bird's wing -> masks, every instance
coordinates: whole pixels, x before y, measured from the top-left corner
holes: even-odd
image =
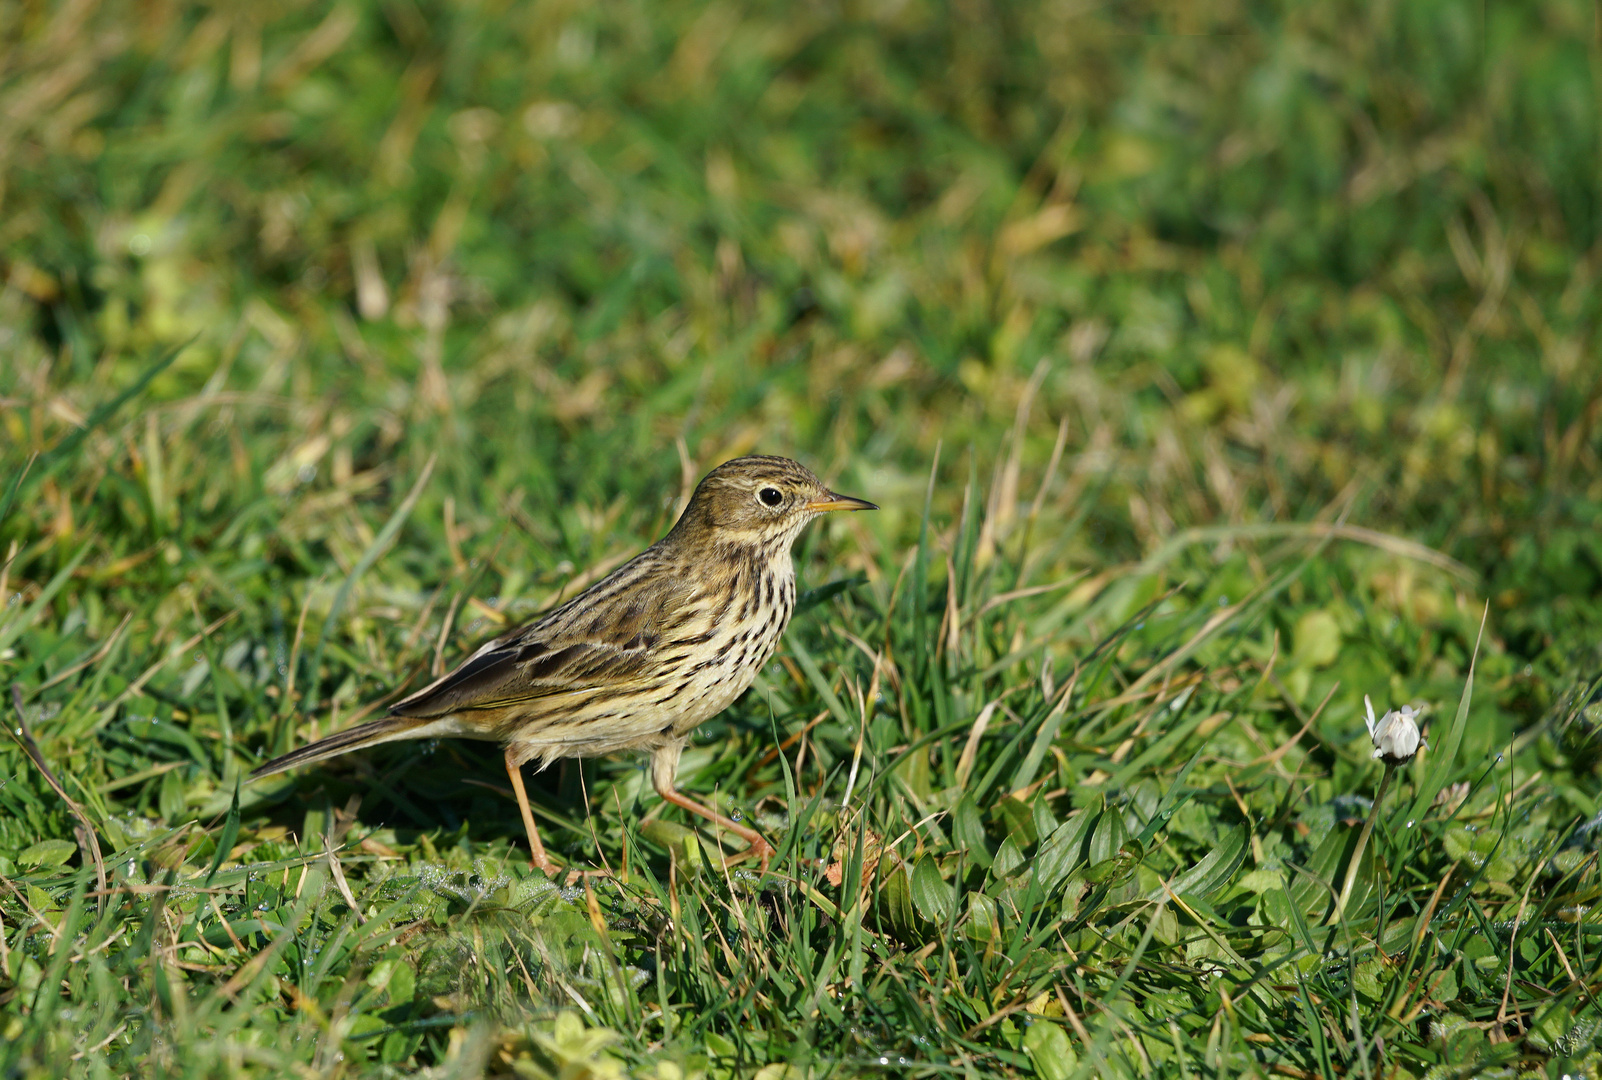
[[[440,717],[464,711],[498,709],[557,694],[630,686],[652,671],[656,644],[684,622],[689,591],[684,576],[656,574],[626,575],[632,564],[564,606],[534,622],[488,642],[454,670],[391,707],[392,716]]]

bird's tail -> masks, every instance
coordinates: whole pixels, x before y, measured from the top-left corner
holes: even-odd
[[[349,751],[399,739],[426,737],[420,729],[430,726],[429,719],[395,716],[389,716],[344,730],[275,758],[254,769],[249,776],[252,780],[345,753]]]

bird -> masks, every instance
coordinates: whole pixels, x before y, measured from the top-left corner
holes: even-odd
[[[262,764],[250,774],[255,779],[384,742],[455,736],[504,744],[506,769],[525,829],[533,866],[551,876],[559,871],[541,842],[523,783],[522,766],[631,750],[649,751],[651,783],[662,800],[715,823],[748,843],[737,858],[757,857],[764,873],[775,850],[761,834],[682,794],[674,786],[681,753],[695,728],[727,707],[746,690],[774,652],[795,608],[796,581],[790,548],[805,526],[823,513],[880,509],[869,501],[835,493],[802,464],[779,456],[747,455],[723,463],[702,477],[677,522],[665,536],[605,578],[549,612],[482,645],[456,668],[391,706],[386,716],[328,736]]]

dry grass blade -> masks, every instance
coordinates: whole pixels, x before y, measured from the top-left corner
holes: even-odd
[[[1457,560],[1418,542],[1369,528],[1341,523],[1277,523],[1200,527],[1183,530],[1170,538],[1142,564],[1142,572],[1152,572],[1168,564],[1185,548],[1192,545],[1264,538],[1287,538],[1317,540],[1338,539],[1361,543],[1397,556],[1429,564],[1471,584],[1480,580],[1477,573]]]
[[[14,731],[8,729],[7,733],[22,749],[49,785],[65,803],[77,822],[75,830],[81,846],[89,850],[96,875],[97,887],[97,903],[103,903],[108,881],[96,831],[84,808],[67,793],[50,768],[31,733],[25,712],[22,686],[14,683],[11,688],[11,699],[18,725]]]

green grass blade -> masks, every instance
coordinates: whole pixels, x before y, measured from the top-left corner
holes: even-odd
[[[317,647],[312,657],[303,712],[315,709],[314,688],[324,651],[338,617],[342,612],[357,581],[367,572],[394,540],[421,495],[434,468],[436,457],[431,455],[407,495],[360,557],[342,583],[323,622]]]
[[[1439,793],[1446,785],[1456,769],[1456,759],[1466,727],[1472,698],[1474,675],[1489,609],[1487,602],[1481,621],[1457,710],[1446,733],[1432,749],[1430,766],[1407,815],[1407,821],[1421,822]]]
[[[52,475],[68,461],[85,439],[130,400],[142,392],[155,378],[169,367],[184,350],[198,339],[193,337],[171,348],[146,367],[136,379],[113,398],[96,408],[83,423],[42,456],[37,468],[24,468],[15,479],[0,504],[0,526],[4,526],[15,499],[34,484]]]
[[[240,780],[236,777],[232,801],[223,826],[223,830],[217,842],[217,848],[210,866],[205,877],[205,885],[209,886],[237,840],[240,829],[240,811],[239,802]]]
[[[46,584],[31,605],[0,625],[0,652],[9,647],[22,632],[34,626],[56,596],[64,586],[92,548],[93,543],[85,543]]]

